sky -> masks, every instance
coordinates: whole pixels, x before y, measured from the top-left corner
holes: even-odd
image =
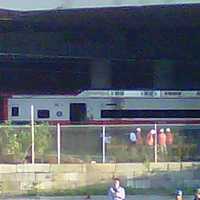
[[[53,9],[62,5],[63,1],[64,0],[0,0],[0,8],[16,10],[38,10],[49,9]]]

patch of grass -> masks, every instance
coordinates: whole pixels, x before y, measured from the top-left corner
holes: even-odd
[[[109,186],[105,184],[101,184],[99,185],[95,185],[77,188],[75,189],[57,190],[46,192],[37,192],[33,191],[28,193],[27,195],[30,196],[37,196],[35,195],[44,196],[73,196],[91,195],[107,195],[108,189]],[[174,195],[175,191],[175,189],[169,188],[171,189],[164,188],[138,189],[127,187],[126,188],[126,194],[131,195],[136,195],[141,194],[146,195],[150,195],[154,194],[158,195]],[[194,189],[192,188],[181,188],[184,192],[184,194],[190,195],[194,194]]]
[[[37,196],[35,195],[42,196],[71,196],[88,195],[107,195],[108,187],[110,187],[106,184],[97,184],[99,185],[95,185],[89,186],[81,187],[74,189],[57,190],[45,191],[30,191],[26,194],[29,196]]]

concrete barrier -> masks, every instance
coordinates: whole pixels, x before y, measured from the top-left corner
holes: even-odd
[[[0,165],[0,194],[25,194],[33,191],[38,192],[50,192],[76,188],[93,185],[104,184],[109,184],[112,180],[113,177],[120,177],[124,186],[139,189],[162,188],[174,188],[179,186],[184,187],[195,187],[200,186],[200,163],[151,163],[145,164],[141,163],[107,164],[100,164],[96,163],[90,164],[64,164],[58,165],[52,164],[36,164],[34,165],[30,164],[8,165]]]

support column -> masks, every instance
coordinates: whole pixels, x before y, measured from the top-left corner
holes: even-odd
[[[90,70],[91,88],[94,89],[110,89],[111,87],[112,78],[111,77],[111,68],[110,61],[102,59],[100,60],[95,60],[91,63]]]
[[[153,84],[155,89],[175,89],[174,76],[174,62],[175,61],[167,60],[161,59],[163,60],[159,60],[155,61],[154,65],[154,69]]]

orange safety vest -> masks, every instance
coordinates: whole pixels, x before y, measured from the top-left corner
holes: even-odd
[[[166,144],[169,145],[173,144],[174,138],[173,134],[171,132],[167,132],[169,133],[166,133]]]
[[[154,144],[154,139],[153,135],[149,132],[146,137],[146,144],[150,146],[153,146]]]
[[[143,144],[143,140],[140,132],[136,132],[136,136],[137,140],[136,139],[136,144]]]
[[[166,134],[164,133],[159,133],[158,136],[158,144],[161,145],[166,145]]]

